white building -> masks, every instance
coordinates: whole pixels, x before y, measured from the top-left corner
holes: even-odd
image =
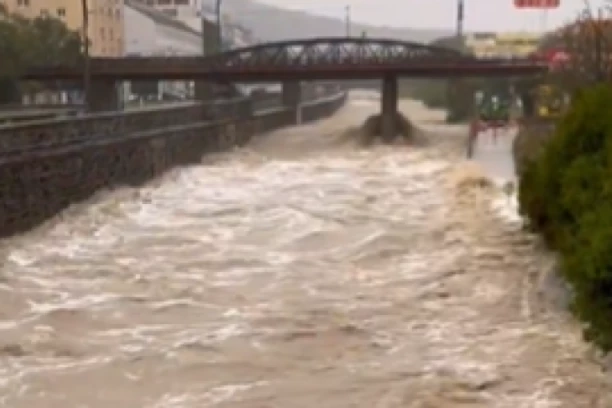
[[[150,7],[155,9],[167,16],[176,19],[196,31],[201,31],[201,22],[200,20],[202,17],[211,19],[209,21],[214,21],[215,17],[210,18],[210,16],[203,13],[203,0],[139,0],[140,2],[145,4]]]
[[[211,8],[205,6],[203,0],[125,0],[125,45],[126,55],[161,56],[171,56],[202,55],[204,49],[202,29],[202,17],[210,21],[215,21],[216,16]],[[233,23],[229,16],[224,16],[222,27],[223,31],[223,37],[227,45],[232,48],[247,46],[253,42],[252,33],[243,27]],[[192,83],[164,81],[158,85],[158,97],[171,95],[181,98],[191,94],[193,87]],[[277,91],[278,86],[260,85],[238,86],[239,91],[243,93],[249,93],[254,89],[260,89],[264,88],[271,92]],[[135,88],[127,86],[125,91],[130,95]]]
[[[203,0],[139,0],[143,3],[159,10],[170,17],[179,18],[188,16],[188,18],[198,13],[202,8],[203,4]]]
[[[124,18],[125,22],[124,47],[126,55],[147,56],[186,56],[203,54],[203,37],[201,33],[161,11],[148,6],[141,1],[135,0],[125,0]],[[163,81],[158,84],[158,96],[169,95],[181,98],[186,97],[191,91],[193,84],[182,81]],[[132,99],[131,94],[132,86],[127,86],[128,99]]]
[[[214,8],[215,0],[135,0],[159,11],[164,14],[177,20],[197,31],[201,31],[201,19],[204,18],[212,22],[216,21],[216,13]],[[247,46],[253,43],[252,33],[248,30],[235,24],[231,17],[226,14],[222,14],[222,23],[223,37],[227,45],[233,48]]]

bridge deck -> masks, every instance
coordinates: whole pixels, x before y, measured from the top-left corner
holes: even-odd
[[[525,59],[480,59],[449,49],[395,40],[348,38],[323,38],[272,43],[239,49],[207,57],[151,57],[95,58],[91,60],[91,75],[96,78],[112,80],[154,80],[158,79],[179,80],[203,80],[237,82],[277,82],[287,80],[331,80],[380,78],[387,75],[431,78],[444,77],[521,76],[538,74],[548,70],[548,65],[541,61]],[[23,79],[51,80],[55,79],[80,80],[83,75],[83,66],[69,67],[44,67],[32,68],[24,74]]]

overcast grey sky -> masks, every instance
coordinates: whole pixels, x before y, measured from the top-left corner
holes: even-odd
[[[353,20],[375,24],[403,27],[426,28],[455,27],[455,21],[457,0],[259,0],[260,2],[282,7],[309,11],[343,18],[346,5],[351,5],[351,15]],[[549,29],[557,27],[575,16],[584,6],[585,0],[562,0],[559,8],[548,11],[545,19],[542,11],[528,11],[516,9],[513,0],[465,0],[465,27],[467,31],[487,30],[496,31],[519,30],[540,31],[545,27]],[[607,0],[589,0],[593,8],[604,5]]]

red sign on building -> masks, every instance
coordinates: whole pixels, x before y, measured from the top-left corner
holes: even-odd
[[[560,5],[560,0],[514,0],[514,4],[516,8],[531,9],[547,9],[558,8]]]
[[[567,65],[570,61],[570,56],[568,53],[558,50],[560,51],[552,52],[548,57],[548,62],[551,69],[554,70],[560,69]]]
[[[561,49],[557,49],[551,48],[552,49],[542,50],[537,52],[531,55],[531,58],[544,62],[548,63],[551,70],[556,70],[562,68],[570,62],[571,56],[565,51]]]

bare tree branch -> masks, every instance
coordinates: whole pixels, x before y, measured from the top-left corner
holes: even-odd
[[[584,0],[584,8],[573,22],[560,29],[548,42],[547,46],[562,47],[570,56],[570,61],[556,75],[562,83],[572,89],[576,89],[592,83],[612,80],[612,24],[606,17],[612,16],[612,3],[608,3],[607,7],[603,7],[597,10],[596,16],[589,0]]]

